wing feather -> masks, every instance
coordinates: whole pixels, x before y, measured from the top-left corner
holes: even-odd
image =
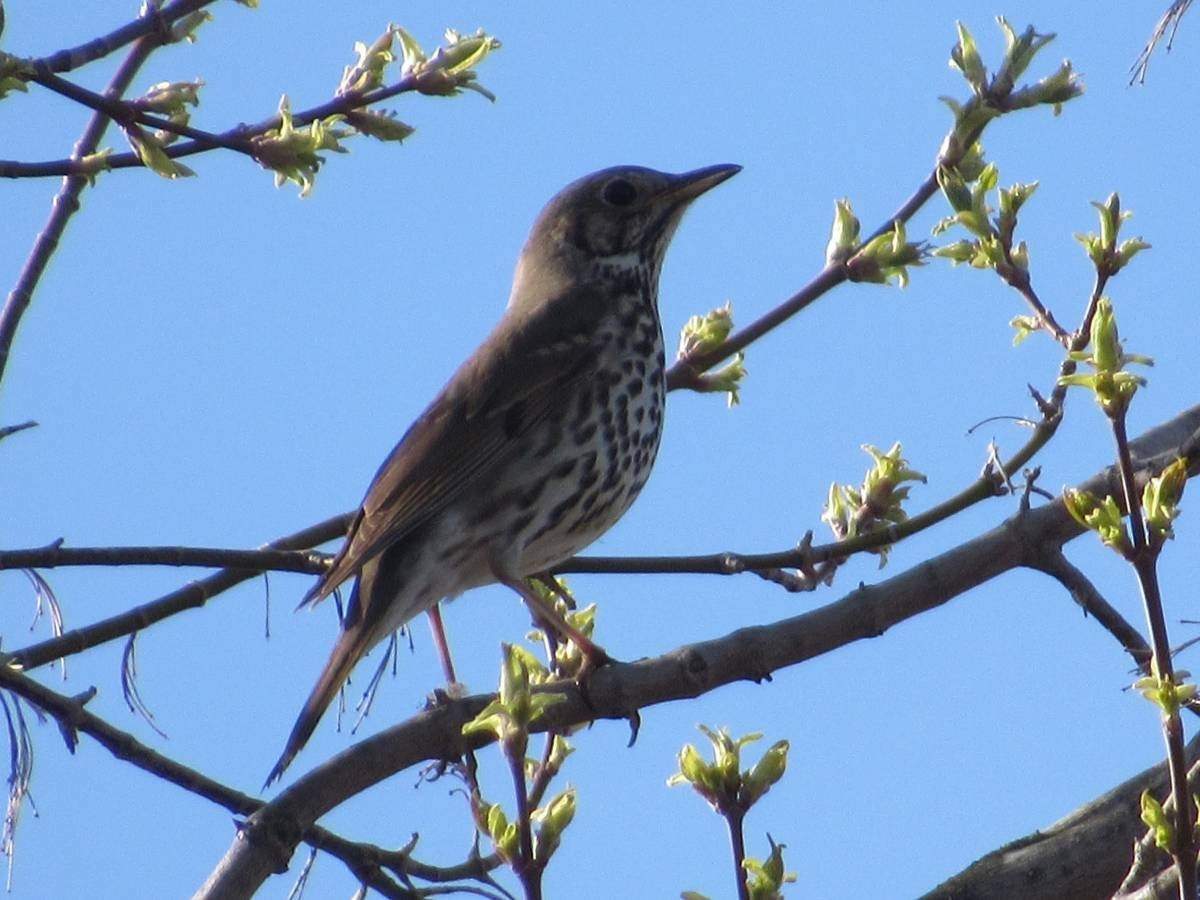
[[[340,553],[303,602],[316,604],[361,569],[364,564],[442,510],[470,486],[509,460],[521,439],[595,372],[598,352],[593,340],[600,303],[577,290],[568,298],[575,314],[564,324],[543,305],[523,322],[503,321],[408,430],[375,475]]]

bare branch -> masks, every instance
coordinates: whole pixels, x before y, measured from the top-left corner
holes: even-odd
[[[1048,545],[1037,552],[1035,561],[1030,567],[1056,578],[1083,610],[1094,618],[1122,645],[1134,660],[1140,670],[1147,671],[1152,653],[1142,634],[1110,604],[1086,575],[1069,561],[1059,547]]]
[[[58,637],[12,652],[12,659],[27,670],[125,636],[181,611],[203,606],[208,599],[257,575],[259,569],[227,568],[136,608]],[[339,515],[267,544],[263,549],[276,550],[293,550],[309,548],[344,535],[350,519],[350,515]]]
[[[57,542],[47,547],[9,550],[0,550],[0,572],[8,569],[95,566],[153,566],[230,568],[245,569],[253,572],[280,571],[320,575],[327,567],[326,555],[307,550],[256,549],[252,550],[173,546],[90,547],[82,548],[65,547]]]
[[[8,426],[0,427],[0,440],[1,440],[21,431],[33,428],[39,424],[36,421],[30,420],[19,424]]]
[[[22,318],[31,301],[39,281],[59,243],[70,218],[79,207],[79,197],[89,181],[85,176],[72,176],[65,179],[53,202],[49,218],[38,236],[13,288],[0,312],[0,380],[2,380],[13,341]],[[104,94],[111,99],[119,98],[128,88],[137,72],[148,57],[161,43],[162,35],[151,31],[149,25],[147,34],[139,39],[115,73]],[[77,161],[95,153],[110,121],[107,115],[95,112],[75,145],[71,159]]]
[[[1192,4],[1192,0],[1174,0],[1156,24],[1155,29],[1130,70],[1130,84],[1136,83],[1144,84],[1147,76],[1150,61],[1156,49],[1169,32],[1165,51],[1170,52],[1177,31],[1182,19]]]
[[[968,897],[978,900],[1005,900],[1016,896],[1026,900],[1052,900],[1114,896],[1130,864],[1130,849],[1147,831],[1138,816],[1139,798],[1144,789],[1160,795],[1169,782],[1164,762],[1137,775],[1055,823],[989,853],[924,896],[921,900],[951,900]],[[1157,850],[1155,872],[1169,864],[1169,855]],[[1188,744],[1189,759],[1195,759],[1200,748],[1200,735]]]

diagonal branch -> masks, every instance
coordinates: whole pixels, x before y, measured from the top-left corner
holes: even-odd
[[[156,600],[88,626],[13,652],[11,659],[27,670],[124,636],[184,610],[202,607],[209,598],[256,576],[262,570],[229,568],[182,587]],[[271,542],[263,549],[276,550],[293,550],[306,549],[344,535],[349,521],[349,515],[335,516],[295,533]]]
[[[779,669],[799,663],[861,639],[880,636],[893,625],[930,610],[1012,569],[1032,564],[1031,546],[1065,543],[1083,532],[1058,501],[1034,510],[1023,511],[996,528],[877,585],[861,587],[837,601],[804,614],[767,625],[747,627],[716,639],[677,648],[659,657],[603,667],[592,675],[585,698],[574,685],[553,685],[564,696],[533,725],[534,731],[568,727],[597,719],[627,719],[632,712],[652,705],[696,697],[736,681],[761,681]],[[463,739],[461,727],[483,709],[491,697],[475,696],[445,704],[358,743],[299,779],[249,820],[196,897],[249,897],[272,873],[285,868],[300,834],[346,799],[411,766],[427,760],[454,760],[483,742]],[[1143,436],[1136,444],[1137,456],[1150,468],[1162,467],[1187,447],[1194,449],[1200,429],[1200,407],[1195,407]],[[1108,470],[1093,476],[1083,487],[1094,492],[1109,486]]]
[[[238,815],[247,816],[264,807],[263,801],[236,790],[162,754],[86,709],[85,705],[94,695],[94,689],[77,697],[68,697],[47,688],[31,678],[4,665],[0,665],[0,688],[9,691],[54,717],[72,752],[79,732],[88,735],[117,758]],[[320,827],[312,827],[302,836],[305,842],[338,858],[361,880],[385,896],[418,899],[421,895],[398,885],[384,872],[383,867],[425,880],[443,883],[458,880],[483,878],[501,862],[497,859],[477,859],[452,867],[429,866],[412,859],[407,849],[392,851],[369,844],[356,843]]]
[[[0,312],[0,380],[2,380],[13,341],[22,318],[32,299],[33,294],[64,232],[70,218],[79,207],[79,197],[89,181],[85,176],[75,175],[66,178],[53,201],[50,216],[37,238],[14,287]],[[139,39],[115,73],[105,92],[106,97],[115,100],[127,90],[137,72],[152,52],[160,46],[163,36],[149,25],[147,34]],[[97,112],[92,117],[75,145],[71,159],[77,161],[95,153],[110,121],[107,115]]]
[[[141,16],[109,33],[74,47],[64,49],[31,61],[34,65],[43,66],[51,72],[67,72],[107,56],[127,45],[156,32],[160,32],[178,20],[201,10],[206,6],[212,5],[217,0],[176,0],[155,13]]]
[[[1129,779],[1055,823],[993,851],[923,896],[920,900],[955,900],[968,897],[978,900],[1003,900],[1017,896],[1025,900],[1061,900],[1065,898],[1114,897],[1129,866],[1130,848],[1147,832],[1138,815],[1140,794],[1147,789],[1160,796],[1170,782],[1163,762]],[[1153,871],[1158,871],[1170,863],[1167,855],[1150,847],[1145,856],[1156,861]],[[1189,759],[1195,760],[1200,747],[1200,736],[1195,736],[1188,746]]]
[[[1092,581],[1066,558],[1059,546],[1048,545],[1043,548],[1038,548],[1030,567],[1040,571],[1056,579],[1064,587],[1083,610],[1097,620],[1125,649],[1133,659],[1141,671],[1147,671],[1152,654],[1151,649],[1139,631],[1106,600]]]
[[[162,150],[170,158],[184,157],[223,147],[245,153],[251,138],[280,127],[281,119],[278,114],[251,125],[240,125],[220,133],[203,132],[150,116],[156,127],[182,134],[192,134],[194,139],[169,145]],[[81,175],[93,176],[100,172],[117,169],[145,167],[142,159],[134,152],[110,155],[93,161],[84,161],[78,153],[67,159],[30,163],[0,159],[0,177],[37,177]],[[390,85],[368,91],[347,91],[321,104],[292,114],[293,124],[297,129],[316,121],[358,110],[402,94],[419,91],[422,80],[421,74],[408,74]],[[82,88],[78,96],[72,98],[86,103]]]

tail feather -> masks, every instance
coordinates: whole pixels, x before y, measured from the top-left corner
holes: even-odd
[[[284,750],[264,783],[264,789],[277,780],[310,738],[326,710],[348,677],[352,669],[370,646],[370,632],[359,623],[357,627],[352,627],[342,633],[335,645],[327,662],[303,707],[287,740]]]

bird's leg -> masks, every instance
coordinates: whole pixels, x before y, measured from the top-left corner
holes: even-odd
[[[591,671],[612,661],[606,651],[566,621],[549,602],[537,594],[524,579],[510,577],[496,572],[499,581],[517,593],[525,603],[536,623],[547,630],[551,630],[563,639],[569,640],[577,646],[584,658],[583,668],[577,676],[577,680],[583,680]]]
[[[436,647],[446,680],[448,692],[453,695],[457,692],[459,686],[440,610],[440,604],[435,603],[427,612],[433,640]]]

